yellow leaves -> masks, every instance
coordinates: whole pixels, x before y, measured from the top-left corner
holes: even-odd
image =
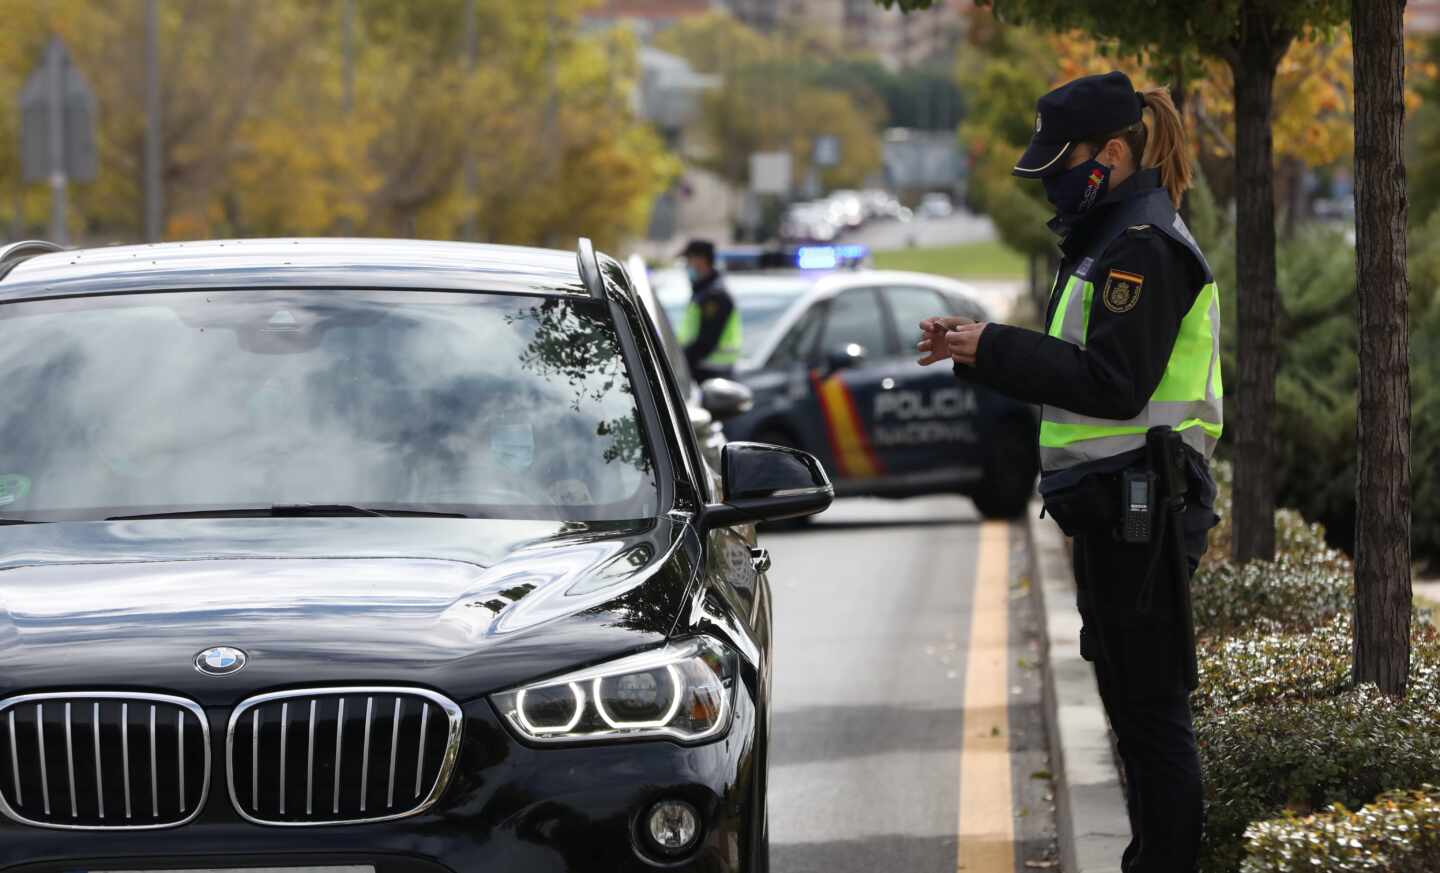
[[[814,84],[815,47],[804,45],[803,33],[774,38],[761,35],[727,14],[716,12],[677,24],[656,37],[656,46],[686,58],[697,71],[718,74],[720,85],[701,96],[704,141],[697,148],[707,152],[704,161],[727,179],[743,185],[747,179],[749,156],[756,151],[785,150],[793,156],[793,177],[798,186],[815,171],[824,187],[858,187],[880,167],[882,148],[879,134],[881,106],[871,105],[864,95]],[[840,142],[839,165],[820,169],[812,166],[813,146],[820,136],[835,136]]]
[[[346,67],[341,52],[339,4],[309,0],[265,0],[265,15],[256,15],[254,0],[160,3],[165,126],[164,170],[168,234],[175,237],[356,233],[455,237],[469,217],[492,242],[571,244],[582,233],[612,245],[642,230],[650,200],[677,172],[672,158],[629,99],[638,77],[635,40],[628,34],[580,31],[581,0],[529,3],[483,0],[478,4],[481,57],[472,72],[460,46],[460,3],[371,0],[357,5],[352,108],[344,105]],[[112,239],[137,238],[141,228],[141,157],[145,131],[141,4],[82,0],[0,0],[8,35],[0,46],[0,187],[14,185],[14,96],[52,30],[61,33],[99,96],[100,179],[74,190],[74,214],[93,234]],[[29,186],[24,197],[28,218],[44,222],[44,187]],[[467,160],[475,165],[476,192],[469,196],[465,183]]]
[[[1354,103],[1351,47],[1348,29],[1336,29],[1329,39],[1313,32],[1296,41],[1278,66],[1273,103],[1273,133],[1277,157],[1295,157],[1312,166],[1324,166],[1348,157],[1353,149],[1353,119]],[[1217,156],[1231,155],[1233,148],[1233,79],[1228,65],[1212,58],[1203,63],[1201,74],[1189,83],[1188,106],[1192,136]],[[1051,88],[1075,78],[1121,69],[1141,88],[1173,82],[1155,82],[1147,69],[1146,59],[1120,55],[1115,45],[1098,43],[1081,32],[1047,35],[1046,44],[1054,59]]]
[[[1046,41],[1056,60],[1056,71],[1052,78],[1052,88],[1077,78],[1119,70],[1126,73],[1140,87],[1139,83],[1148,78],[1139,59],[1131,57],[1118,57],[1111,45],[1109,53],[1101,53],[1108,45],[1096,42],[1093,37],[1079,31],[1073,31],[1068,33],[1047,35]]]
[[[1433,96],[1436,92],[1436,85],[1440,80],[1440,66],[1434,59],[1434,47],[1414,36],[1405,38],[1405,48],[1406,68],[1404,73],[1405,85],[1405,106],[1407,115],[1413,114],[1421,107],[1425,100],[1421,92]]]
[[[1276,156],[1296,158],[1310,166],[1324,166],[1348,158],[1353,151],[1353,124],[1354,98],[1351,43],[1348,29],[1336,29],[1328,39],[1311,33],[1295,41],[1279,65],[1274,89],[1272,129]],[[1196,80],[1192,94],[1196,112],[1202,114],[1206,123],[1203,136],[1217,155],[1230,154],[1233,141],[1233,80],[1229,66],[1213,59],[1205,64],[1203,76]]]
[[[658,48],[686,58],[698,72],[716,73],[775,59],[781,52],[780,46],[740,22],[729,13],[717,11],[702,16],[683,20],[657,35],[655,42]]]

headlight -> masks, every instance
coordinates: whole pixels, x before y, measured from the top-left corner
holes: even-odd
[[[731,716],[737,656],[721,643],[706,637],[695,637],[657,649],[494,695],[492,700],[514,730],[527,740],[549,743],[631,739],[666,739],[693,742],[715,737],[725,731]]]

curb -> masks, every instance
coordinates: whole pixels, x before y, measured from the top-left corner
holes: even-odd
[[[1120,857],[1129,841],[1130,828],[1116,759],[1092,667],[1080,657],[1079,636],[1081,621],[1075,605],[1075,590],[1067,546],[1056,524],[1039,518],[1040,504],[1032,500],[1027,524],[1034,565],[1034,581],[1044,619],[1042,626],[1043,697],[1055,789],[1056,821],[1063,873],[1120,873]]]

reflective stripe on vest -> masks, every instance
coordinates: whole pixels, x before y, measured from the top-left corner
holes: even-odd
[[[1145,431],[1165,424],[1180,432],[1185,443],[1205,457],[1210,458],[1223,429],[1223,388],[1220,365],[1220,317],[1217,287],[1213,281],[1203,287],[1183,321],[1161,381],[1141,413],[1128,421],[1089,417],[1052,406],[1044,406],[1040,431],[1041,460],[1044,471],[1055,471],[1145,447]],[[1049,327],[1049,335],[1084,348],[1088,334],[1088,322],[1095,291],[1093,283],[1072,274],[1064,288]]]
[[[714,367],[731,367],[739,361],[742,349],[742,327],[738,309],[732,307],[730,315],[715,348],[704,360],[701,364]],[[688,305],[678,332],[677,340],[683,348],[691,345],[699,337],[702,320],[701,307],[692,300]]]

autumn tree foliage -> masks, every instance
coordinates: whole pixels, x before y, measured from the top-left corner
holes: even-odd
[[[814,141],[818,136],[836,136],[842,144],[838,165],[815,169],[824,188],[859,187],[881,167],[882,147],[879,131],[884,114],[877,95],[858,94],[819,83],[817,61],[824,57],[813,46],[797,44],[794,36],[763,36],[722,11],[676,23],[657,37],[657,46],[687,59],[698,72],[719,75],[721,83],[704,97],[702,124],[707,155],[701,163],[736,185],[748,185],[749,157],[754,151],[789,151],[797,180],[811,171]]]
[[[651,200],[678,172],[678,163],[633,108],[632,94],[639,72],[634,38],[626,32],[581,30],[582,0],[523,3],[475,0],[478,60],[471,69],[463,39],[466,0],[355,0],[355,49],[348,62],[342,49],[341,0],[266,0],[262,15],[253,0],[167,0],[159,4],[167,232],[169,238],[343,233],[454,238],[469,224],[484,241],[568,245],[582,232],[609,246],[643,230]],[[17,86],[34,66],[51,32],[61,35],[98,95],[101,171],[97,182],[74,189],[76,231],[89,240],[132,240],[141,235],[143,112],[142,4],[81,0],[0,0],[8,37],[0,47],[0,141],[0,185],[17,204],[16,229],[44,221],[44,186],[19,186],[14,155]],[[473,196],[461,172],[468,158],[477,170]],[[353,106],[343,99],[347,74],[353,83]]]

